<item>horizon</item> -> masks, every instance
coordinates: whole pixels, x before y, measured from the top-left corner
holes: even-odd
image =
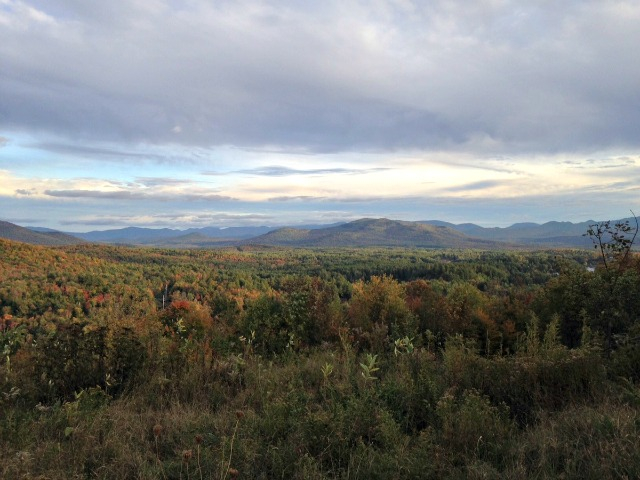
[[[356,1],[301,2],[249,0],[215,3],[199,0],[182,5],[169,0],[85,3],[66,0],[1,0],[0,5],[0,197],[6,219],[11,223],[78,232],[132,226],[176,229],[273,225],[328,224],[368,217],[415,221],[431,218],[490,227],[506,227],[515,223],[624,218],[640,201],[640,63],[636,60],[640,34],[640,3],[632,2],[571,1],[559,3],[438,0],[431,2],[386,0],[364,5]]]
[[[148,227],[136,225],[130,225],[122,227],[100,229],[80,230],[63,230],[51,229],[62,233],[77,234],[123,230],[129,228],[136,228],[154,230],[159,230],[168,229],[176,231],[185,231],[193,229],[217,228],[223,230],[234,228],[270,228],[277,229],[285,227],[298,228],[312,225],[323,228],[339,224],[343,224],[361,220],[378,220],[405,221],[418,223],[441,222],[450,223],[456,226],[467,224],[472,224],[485,229],[498,228],[502,229],[512,227],[521,224],[531,224],[541,226],[550,223],[565,223],[578,224],[590,222],[615,221],[628,219],[634,217],[615,217],[597,220],[590,219],[574,222],[566,220],[550,220],[542,222],[516,222],[505,226],[489,225],[483,225],[476,222],[448,222],[447,220],[437,219],[406,220],[384,217],[361,217],[353,220],[340,222],[320,223],[303,222],[298,224],[287,224],[287,223],[268,225],[234,225],[222,226],[214,224],[196,227],[187,227],[183,228],[173,227]],[[23,225],[5,220],[0,219],[0,221],[6,221],[24,228],[50,228],[39,225]]]

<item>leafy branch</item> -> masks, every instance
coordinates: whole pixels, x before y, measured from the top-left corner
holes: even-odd
[[[610,220],[590,224],[588,231],[582,236],[589,236],[594,244],[594,249],[599,249],[605,269],[609,272],[612,261],[617,261],[619,271],[623,268],[628,258],[638,233],[638,219],[633,211],[631,211],[635,224],[635,228],[631,226],[629,220],[621,221],[614,223]]]

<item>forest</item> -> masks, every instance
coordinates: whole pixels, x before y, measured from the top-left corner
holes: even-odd
[[[290,248],[255,246],[186,250],[83,244],[59,247],[41,247],[0,239],[0,478],[103,479],[413,479],[629,479],[640,478],[640,260],[630,249],[573,249],[500,251],[393,248]]]

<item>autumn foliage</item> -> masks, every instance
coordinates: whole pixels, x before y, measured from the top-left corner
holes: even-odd
[[[635,478],[640,476],[638,357],[640,271],[635,255],[626,257],[612,288],[610,270],[598,266],[598,257],[586,251],[492,252],[379,249],[340,250],[232,249],[186,251],[85,245],[60,248],[36,247],[0,240],[0,478],[461,478]]]

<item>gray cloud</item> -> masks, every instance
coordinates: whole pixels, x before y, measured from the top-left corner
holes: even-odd
[[[280,202],[301,201],[322,201],[327,199],[327,197],[317,196],[308,196],[303,195],[299,196],[283,196],[273,197],[266,199],[270,202]]]
[[[147,157],[143,154],[129,151],[121,151],[113,149],[82,145],[65,144],[46,142],[42,142],[29,145],[28,147],[54,153],[70,154],[76,156],[102,157],[111,158],[136,158]]]
[[[66,226],[122,226],[131,225],[151,227],[158,227],[177,226],[181,227],[203,225],[210,225],[214,224],[221,225],[230,224],[235,225],[240,222],[246,225],[251,224],[257,225],[272,221],[273,217],[269,215],[261,214],[239,214],[219,213],[197,214],[185,213],[181,214],[154,214],[149,216],[149,220],[141,221],[136,215],[109,215],[90,218],[61,220],[58,224]]]
[[[171,178],[157,177],[136,177],[135,182],[142,185],[146,187],[178,186],[185,185],[193,184],[193,181],[189,180]]]
[[[638,179],[634,179],[630,181],[620,182],[603,183],[595,185],[586,185],[579,188],[579,191],[587,192],[591,191],[595,191],[599,192],[603,191],[610,192],[622,192],[626,190],[635,190],[638,186]]]
[[[44,194],[48,196],[62,198],[82,198],[105,199],[114,199],[123,200],[148,198],[149,195],[141,192],[119,191],[107,191],[81,190],[45,190]]]
[[[273,202],[301,202],[312,203],[316,202],[321,203],[344,204],[357,204],[355,203],[370,204],[380,202],[401,202],[419,200],[423,197],[415,196],[374,196],[332,197],[307,195],[295,196],[284,196],[271,197],[266,201]]]
[[[75,226],[79,225],[84,226],[118,226],[127,224],[126,219],[120,218],[116,219],[116,218],[109,217],[107,218],[100,218],[77,220],[61,220],[57,223],[64,226]]]
[[[189,213],[188,216],[198,222],[224,221],[235,220],[257,220],[264,221],[273,219],[274,217],[269,214],[245,213],[222,213],[218,212],[210,213],[204,213],[199,212],[195,213]],[[184,218],[186,214],[154,214],[154,218],[177,220]]]
[[[613,169],[634,166],[636,163],[636,159],[626,156],[619,157],[598,159],[590,158],[580,161],[572,160],[568,160],[561,163],[575,169]]]
[[[447,188],[447,190],[452,192],[467,191],[471,191],[482,190],[493,187],[503,185],[509,183],[502,180],[486,180],[482,181],[474,182],[454,187]]]
[[[392,169],[387,167],[363,168],[358,169],[348,168],[334,168],[298,169],[287,167],[274,165],[254,168],[250,169],[244,169],[221,173],[211,171],[203,172],[204,175],[215,175],[245,174],[258,176],[279,177],[298,175],[321,175],[340,174],[355,175],[390,170]]]
[[[149,161],[160,164],[180,164],[178,163],[191,164],[196,163],[202,160],[202,154],[196,150],[192,151],[187,155],[174,155],[160,154],[147,150],[143,152],[136,151],[132,148],[128,149],[121,149],[99,146],[68,143],[46,142],[38,142],[26,145],[26,147],[48,152],[83,158],[103,160],[122,163],[132,161]]]
[[[6,216],[3,220],[16,224],[21,225],[39,225],[46,220],[42,218],[24,217],[12,217],[6,218]]]
[[[105,200],[109,199],[114,200],[143,200],[174,201],[178,200],[187,201],[233,201],[234,199],[230,197],[216,194],[184,194],[180,193],[172,194],[158,194],[136,191],[119,190],[117,191],[102,191],[77,189],[75,190],[45,190],[44,194],[51,197],[64,198],[79,198]]]
[[[549,3],[446,0],[405,3],[388,0],[372,3],[333,1],[317,3],[211,2],[196,0],[183,5],[167,0],[152,2],[93,2],[32,0],[6,2],[1,13],[0,129],[43,131],[82,143],[91,141],[190,145],[194,146],[233,145],[247,148],[272,146],[318,152],[359,151],[392,151],[402,149],[525,152],[554,152],[639,147],[640,83],[638,4],[587,0]],[[34,16],[30,6],[49,16]],[[92,152],[114,157],[114,152]]]

